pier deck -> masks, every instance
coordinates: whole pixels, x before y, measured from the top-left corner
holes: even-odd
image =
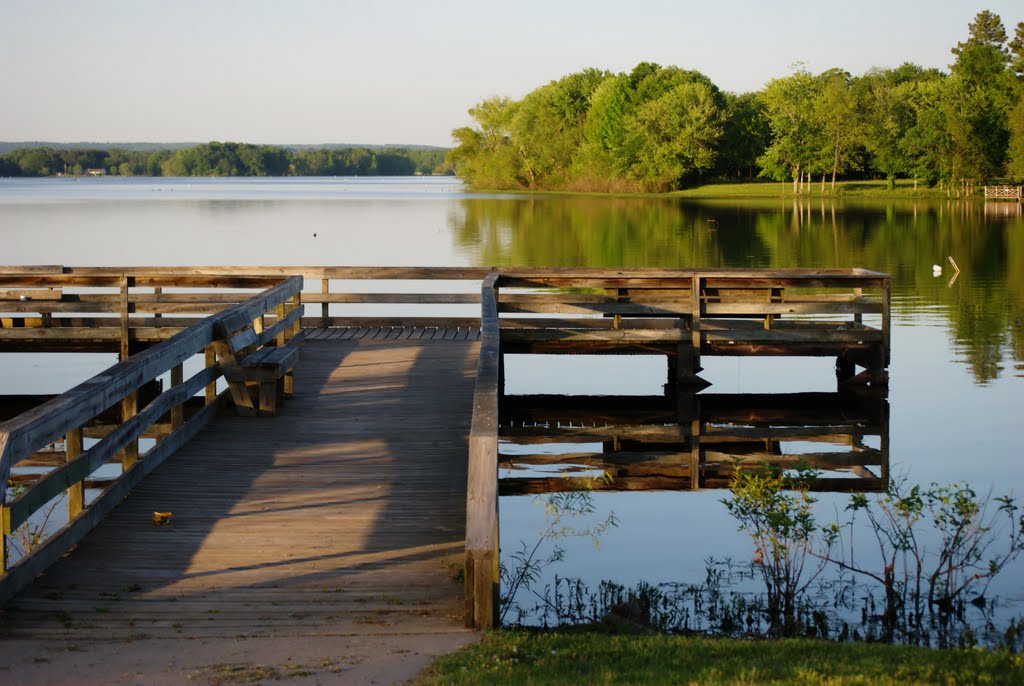
[[[303,349],[292,399],[272,418],[221,417],[145,480],[80,545],[15,598],[0,615],[0,671],[4,683],[60,683],[75,673],[88,674],[88,682],[114,682],[144,667],[146,683],[180,683],[195,675],[208,679],[230,666],[265,665],[288,675],[287,663],[353,683],[413,674],[431,657],[472,639],[463,625],[463,588],[455,576],[462,563],[465,517],[467,437],[479,344],[472,340],[386,340],[319,340],[325,333],[312,331]],[[167,526],[153,525],[153,510],[174,512]]]
[[[460,608],[429,594],[447,586],[441,561],[465,567],[462,615],[468,627],[494,626],[498,615],[498,445],[506,354],[655,354],[667,358],[665,397],[686,397],[707,384],[700,359],[707,356],[789,356],[834,358],[838,387],[886,388],[890,361],[891,277],[862,269],[688,269],[360,267],[68,267],[58,266],[0,267],[0,351],[117,352],[120,362],[63,394],[49,399],[10,396],[11,407],[27,407],[0,423],[0,482],[14,485],[0,496],[0,600],[27,614],[23,626],[63,627],[91,607],[99,635],[124,637],[229,635],[263,641],[261,631],[345,633],[384,616],[457,618]],[[677,472],[692,489],[723,480],[709,465],[721,452],[694,427],[658,459],[691,456]],[[866,468],[887,465],[882,449],[878,455],[853,455],[843,464],[871,489],[887,478]],[[67,513],[57,526],[41,532],[39,522],[58,505]],[[101,571],[102,581],[76,580],[75,563]],[[377,569],[401,569],[396,581],[373,587]],[[133,536],[168,538],[169,550],[147,548]],[[153,526],[153,511],[174,511],[169,527]],[[346,580],[350,563],[355,566],[353,590],[322,581]],[[185,610],[181,620],[161,620],[172,602]],[[222,583],[211,591],[225,608],[209,604],[205,583]],[[111,602],[95,604],[83,593],[108,594]],[[762,452],[777,462],[789,458],[774,448]],[[134,602],[159,611],[133,615]],[[844,435],[858,433],[834,422],[828,426]],[[108,570],[125,570],[116,581],[107,580]],[[167,492],[152,491],[171,477]],[[693,427],[706,415],[694,412]]]

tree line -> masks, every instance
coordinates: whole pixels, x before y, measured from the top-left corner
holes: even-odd
[[[174,150],[81,149],[60,149],[45,147],[16,149],[0,156],[0,176],[47,176],[61,174],[83,174],[91,170],[101,170],[106,174],[125,176],[398,176],[420,174],[446,173],[444,148],[387,148],[375,149],[362,147],[289,149],[284,147],[227,142],[211,142]]]
[[[834,186],[836,177],[915,179],[929,186],[942,185],[959,193],[971,184],[1003,177],[1024,178],[1024,22],[1018,23],[1010,40],[999,16],[984,10],[969,25],[967,39],[951,49],[955,59],[948,73],[907,63],[895,68],[877,68],[857,77],[839,68],[813,74],[799,66],[791,75],[771,80],[760,92],[740,94],[723,92],[703,73],[643,61],[627,74],[590,68],[541,86],[519,100],[491,96],[469,110],[475,125],[453,130],[456,146],[448,154],[448,162],[472,188],[498,189],[667,191],[713,179],[762,178],[793,181],[794,192],[801,193],[812,178]]]

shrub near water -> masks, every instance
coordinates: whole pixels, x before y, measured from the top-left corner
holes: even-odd
[[[819,526],[814,517],[808,485],[816,472],[797,468],[794,477],[786,477],[780,469],[740,469],[734,474],[730,497],[722,501],[754,543],[757,554],[752,566],[763,578],[773,635],[794,635],[798,628],[794,611],[811,583],[828,564],[878,584],[883,595],[880,640],[944,647],[975,643],[979,637],[965,618],[968,603],[984,609],[990,582],[1024,550],[1024,521],[1012,496],[979,496],[966,483],[911,485],[900,479],[891,480],[885,492],[872,497],[854,494],[847,509],[851,514],[849,521]],[[870,541],[876,547],[880,563],[865,562],[853,544],[854,518],[859,514],[867,520]],[[1019,622],[1013,621],[1002,643],[1016,645]],[[808,559],[818,563],[805,575]]]

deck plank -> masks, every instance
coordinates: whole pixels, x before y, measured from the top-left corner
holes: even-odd
[[[313,646],[330,636],[338,644],[333,653],[345,654],[345,637],[371,633],[395,638],[392,659],[400,659],[410,636],[450,637],[460,645],[472,636],[462,627],[463,588],[454,576],[463,555],[467,450],[478,343],[393,340],[317,340],[307,341],[295,374],[295,394],[273,418],[221,417],[141,484],[82,544],[13,600],[0,619],[0,661],[25,667],[31,684],[32,662],[15,657],[29,645],[56,653],[69,644],[81,650],[127,641],[129,652],[152,640],[162,646],[159,659],[180,667],[201,658],[203,650],[190,657],[196,639],[237,653],[239,638],[251,641],[255,664],[268,642],[305,636]],[[154,526],[151,515],[156,510],[174,512],[169,526]]]

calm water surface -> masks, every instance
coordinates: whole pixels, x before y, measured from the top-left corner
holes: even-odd
[[[0,263],[90,265],[475,265],[721,267],[861,267],[893,274],[894,310],[890,394],[890,450],[892,471],[918,483],[967,481],[979,492],[1024,493],[1022,426],[1024,422],[1024,221],[1019,214],[985,213],[984,205],[936,202],[794,202],[780,200],[692,202],[673,199],[495,195],[469,194],[454,179],[110,179],[0,179]],[[595,494],[599,512],[613,510],[622,523],[602,538],[600,547],[575,544],[557,573],[596,580],[700,581],[708,555],[750,559],[750,545],[723,511],[720,491],[701,492]],[[655,394],[664,382],[664,362],[654,358],[558,360],[522,357],[509,361],[508,390],[512,393]],[[705,374],[715,393],[835,391],[830,360],[757,360],[710,358]],[[110,362],[99,355],[90,365],[56,356],[0,355],[0,380],[5,392],[58,392]],[[529,497],[502,500],[502,544],[531,539],[544,525],[544,511]],[[1024,603],[1021,564],[1000,579],[999,592]],[[824,508],[844,507],[846,496],[823,495]],[[55,366],[60,370],[39,389],[38,370]],[[954,280],[950,256],[962,271]]]

